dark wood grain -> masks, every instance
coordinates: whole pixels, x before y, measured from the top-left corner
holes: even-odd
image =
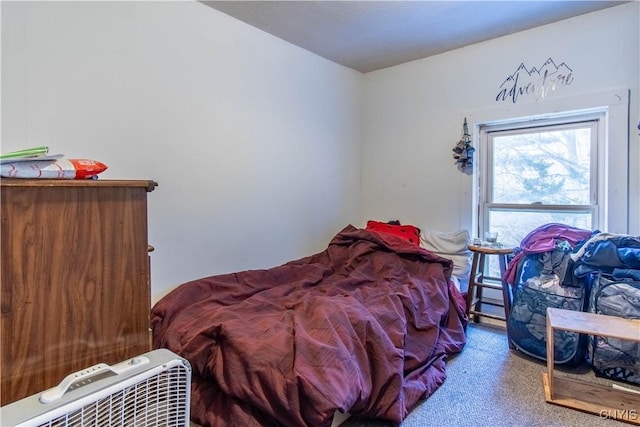
[[[101,362],[112,364],[149,350],[149,324],[150,298],[147,226],[147,192],[156,187],[154,182],[140,181],[97,181],[43,181],[40,186],[38,180],[2,180],[1,203],[1,324],[1,392],[0,400],[3,405],[54,386],[69,374]]]

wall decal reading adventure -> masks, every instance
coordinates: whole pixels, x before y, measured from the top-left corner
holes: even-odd
[[[543,99],[549,93],[560,87],[571,85],[573,81],[572,69],[563,62],[559,65],[556,65],[552,58],[548,58],[540,68],[534,67],[528,69],[522,62],[518,67],[515,72],[507,77],[500,87],[500,91],[496,97],[496,101],[505,101],[509,100],[514,104],[522,96],[534,96],[536,100]]]

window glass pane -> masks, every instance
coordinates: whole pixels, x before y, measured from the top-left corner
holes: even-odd
[[[590,201],[591,133],[590,126],[570,129],[546,131],[542,130],[508,134],[504,132],[492,137],[491,162],[492,172],[491,203],[527,204],[588,205]]]
[[[498,232],[498,240],[502,243],[509,246],[518,246],[523,238],[532,231],[538,227],[550,223],[559,223],[583,229],[592,230],[592,217],[591,213],[575,212],[550,211],[504,210],[489,210],[489,230]]]

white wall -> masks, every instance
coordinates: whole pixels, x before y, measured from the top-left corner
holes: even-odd
[[[43,144],[69,157],[97,159],[110,166],[100,179],[153,179],[160,184],[149,196],[149,242],[156,248],[152,255],[152,297],[154,301],[179,283],[208,275],[271,266],[321,250],[341,227],[357,220],[360,167],[360,74],[321,58],[235,20],[197,2],[2,2],[2,152]]]
[[[616,188],[609,188],[611,200],[626,205],[627,180],[624,172],[629,166],[629,227],[613,218],[609,228],[613,231],[640,234],[640,151],[638,135],[640,80],[639,54],[640,50],[640,3],[634,2],[467,47],[443,54],[365,75],[363,102],[363,159],[361,201],[361,221],[371,218],[383,220],[394,218],[426,228],[445,230],[468,229],[472,231],[474,181],[472,176],[461,173],[455,168],[452,149],[461,136],[463,119],[497,119],[553,112],[560,108],[587,108],[595,106],[612,92],[626,95],[630,89],[630,124],[626,117],[627,106],[623,105],[622,129],[615,132],[610,150],[610,177]],[[544,98],[520,97],[516,103],[495,101],[500,85],[522,62],[529,66],[541,66],[550,56],[559,64],[564,61],[573,69],[573,82],[548,93]]]
[[[635,2],[380,71],[363,75],[329,62],[195,2],[2,2],[2,152],[42,144],[71,157],[90,157],[110,165],[101,179],[154,179],[160,186],[149,195],[149,239],[155,250],[152,256],[152,295],[154,300],[179,283],[206,275],[271,266],[323,249],[335,232],[348,223],[361,226],[368,219],[396,219],[425,228],[448,230],[471,227],[473,180],[455,168],[451,150],[460,137],[463,118],[499,109],[502,116],[531,106],[540,111],[562,99],[578,99],[593,93],[630,88],[630,233],[640,234],[640,148],[637,134],[639,78],[639,4]],[[531,66],[550,58],[568,63],[575,71],[574,84],[557,90],[541,101],[523,100],[512,106],[495,103],[499,86],[521,61]]]

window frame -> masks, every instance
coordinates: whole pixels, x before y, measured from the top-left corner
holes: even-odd
[[[562,114],[556,114],[552,116],[515,118],[500,122],[481,124],[477,126],[477,132],[479,151],[479,169],[477,183],[477,216],[478,235],[482,236],[489,227],[490,211],[557,212],[565,212],[586,213],[591,214],[592,229],[606,230],[606,220],[607,194],[606,181],[607,115],[605,110],[597,111],[569,112]],[[586,123],[591,130],[590,184],[589,205],[562,205],[529,203],[525,204],[493,203],[492,182],[493,137],[513,134],[534,133],[538,131],[551,131],[584,127]]]

